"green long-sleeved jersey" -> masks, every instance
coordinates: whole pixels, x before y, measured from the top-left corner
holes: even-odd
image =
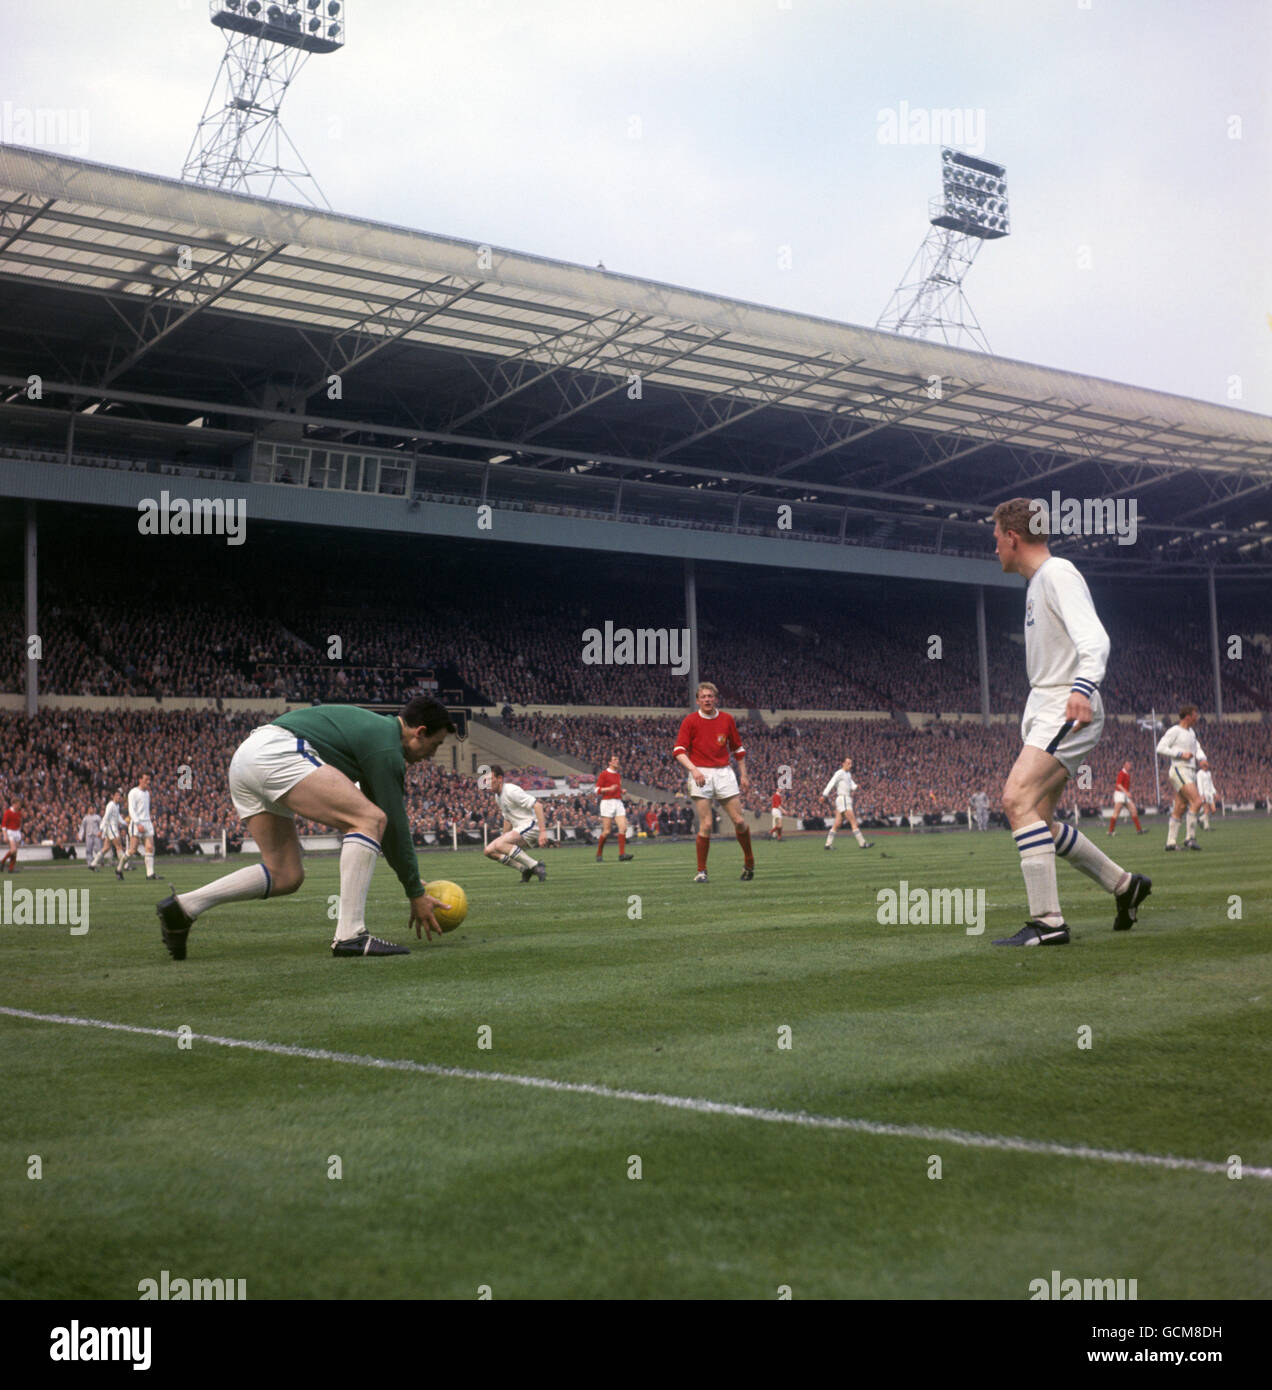
[[[388,817],[381,850],[397,875],[408,897],[417,896],[424,892],[404,804],[405,761],[401,744],[401,727],[396,716],[376,714],[358,707],[332,704],[294,710],[270,721],[306,740],[325,761],[359,784],[362,791]]]

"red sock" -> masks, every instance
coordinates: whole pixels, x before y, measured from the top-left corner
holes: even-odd
[[[1113,833],[1116,825],[1117,818],[1115,815],[1110,821],[1108,829],[1109,833]]]
[[[599,837],[597,843],[597,851],[596,856],[598,860],[602,858],[603,847],[608,836],[603,832]]]
[[[744,826],[737,829],[736,836],[744,855],[744,866],[749,869],[754,867],[754,861],[749,828]]]
[[[710,840],[709,836],[697,835],[696,840],[697,864],[699,872],[706,872],[707,862]]]
[[[618,834],[618,844],[620,856],[626,853],[626,837],[625,832],[620,831]]]
[[[1141,831],[1142,829],[1137,815],[1132,815],[1132,819],[1136,828],[1137,832]]]

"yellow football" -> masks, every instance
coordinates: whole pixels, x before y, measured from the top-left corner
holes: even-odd
[[[456,883],[446,880],[438,880],[425,884],[425,892],[430,896],[441,900],[445,906],[434,909],[434,917],[444,933],[456,929],[465,919],[468,911],[468,903],[465,890]]]

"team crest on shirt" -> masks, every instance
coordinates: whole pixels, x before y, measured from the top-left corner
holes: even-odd
[[[1034,618],[1033,614],[1034,604],[1034,599],[1028,598],[1026,608],[1026,619],[1025,626],[1029,627],[1034,625]]]

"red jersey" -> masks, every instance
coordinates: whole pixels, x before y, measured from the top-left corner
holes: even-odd
[[[21,829],[23,816],[21,812],[12,806],[4,811],[3,816],[0,820],[0,829],[17,831]]]
[[[606,769],[597,775],[595,792],[599,799],[622,799],[621,777],[618,772]]]
[[[1115,789],[1129,794],[1130,784],[1130,773],[1124,769],[1118,772],[1115,785]]]
[[[782,797],[779,791],[773,794],[771,805],[773,810],[780,810],[782,807]]]
[[[741,761],[747,752],[741,742],[734,719],[728,712],[719,711],[709,720],[696,709],[682,721],[672,756],[687,754],[696,767],[728,767],[730,750]]]

